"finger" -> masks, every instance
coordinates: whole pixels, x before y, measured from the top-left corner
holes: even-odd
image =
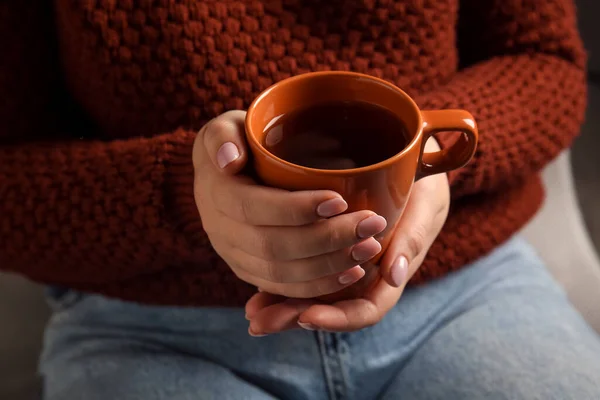
[[[229,111],[210,121],[202,128],[194,145],[193,159],[195,168],[198,169],[205,168],[209,163],[218,169],[231,174],[236,174],[244,167],[248,159],[245,135],[244,121],[246,113],[243,111]]]
[[[354,245],[383,231],[386,226],[386,220],[370,211],[360,211],[341,215],[309,225],[294,227],[255,227],[231,221],[231,229],[238,234],[232,236],[224,235],[223,240],[229,241],[230,247],[239,249],[246,253],[267,261],[288,261],[304,259],[337,251]]]
[[[250,320],[261,310],[271,305],[283,302],[287,299],[286,297],[275,295],[265,292],[259,292],[254,295],[246,302],[245,309],[245,313],[246,319]]]
[[[438,175],[421,180],[415,184],[406,208],[396,228],[392,239],[381,264],[381,273],[384,279],[391,285],[395,287],[403,287],[421,263],[430,247],[442,228],[448,212],[449,197],[446,175]]]
[[[300,315],[298,320],[301,327],[309,330],[313,330],[317,329],[336,332],[347,332],[359,330],[373,325],[379,322],[389,311],[396,304],[402,293],[402,288],[396,288],[389,285],[385,280],[381,279],[363,298],[342,301],[329,305],[315,305],[309,308]]]
[[[210,194],[214,205],[219,211],[238,222],[245,224],[257,226],[297,226],[304,225],[340,214],[348,208],[347,203],[335,192],[327,190],[290,192],[285,190],[261,186],[240,177],[233,177],[233,179],[224,179],[214,186]]]
[[[305,282],[340,273],[368,261],[381,252],[382,248],[380,243],[373,238],[369,238],[353,246],[334,252],[308,258],[279,262],[270,262],[247,253],[238,248],[231,248],[232,258],[239,260],[238,264],[240,268],[252,275],[274,283],[296,283]]]
[[[235,274],[244,281],[262,289],[263,291],[277,295],[285,296],[291,298],[313,298],[337,292],[353,284],[364,277],[365,272],[360,266],[356,266],[340,274],[318,279],[312,281],[297,283],[282,284],[270,282],[249,274],[243,270],[236,268],[232,268]]]
[[[299,328],[298,322],[298,318],[306,309],[318,303],[314,300],[306,299],[288,299],[268,306],[256,312],[250,320],[249,333],[253,335],[262,335],[276,333]]]

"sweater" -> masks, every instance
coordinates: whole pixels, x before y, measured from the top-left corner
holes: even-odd
[[[467,167],[449,173],[452,201],[449,219],[411,283],[425,282],[460,268],[486,254],[516,233],[537,211],[544,198],[538,172],[573,141],[582,123],[585,105],[585,54],[576,26],[576,11],[572,0],[256,0],[239,1],[181,0],[7,0],[0,3],[0,268],[35,281],[142,303],[190,306],[240,306],[257,290],[237,278],[211,247],[194,202],[191,151],[196,132],[210,119],[230,109],[245,109],[257,94],[280,79],[311,71],[348,70],[384,78],[408,92],[422,109],[464,108],[478,120],[480,141],[475,157]],[[443,148],[453,139],[448,135],[437,136]]]

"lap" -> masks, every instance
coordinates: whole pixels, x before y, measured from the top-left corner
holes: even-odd
[[[311,393],[326,393],[321,375],[319,352],[314,335],[303,331],[263,338],[251,338],[247,332],[247,322],[242,309],[220,308],[189,308],[144,306],[93,295],[83,295],[77,300],[68,300],[66,308],[61,300],[46,330],[44,351],[40,363],[40,371],[44,379],[45,400],[138,400],[163,400],[232,399],[264,400],[283,398],[296,400],[319,399]]]
[[[82,352],[80,361],[74,360],[66,364],[62,370],[46,370],[44,378],[52,384],[45,385],[44,399],[49,400],[167,400],[269,400],[275,398],[256,386],[235,375],[232,371],[211,362],[173,352],[161,352],[156,349],[132,346],[123,347],[116,345],[103,349],[96,347],[88,353]]]
[[[250,338],[242,309],[154,307],[138,305],[89,295],[58,308],[47,330],[41,370],[45,378],[46,400],[79,399],[151,400],[224,399],[347,399],[445,399],[600,399],[600,340],[572,307],[563,293],[528,247],[516,239],[474,264],[427,285],[407,289],[396,307],[377,326],[350,334],[314,333],[299,331],[260,338]]]
[[[482,287],[452,306],[446,318],[439,320],[435,329],[419,343],[418,347],[402,364],[383,398],[384,400],[401,398],[454,400],[497,399],[526,400],[545,399],[600,399],[600,341],[598,335],[583,320],[531,252],[519,244],[515,250],[474,268],[501,268],[497,271],[474,270],[461,272],[462,276],[449,277],[449,285],[470,282],[481,282]],[[482,276],[493,276],[497,273],[496,277],[488,282]],[[463,293],[474,288],[464,286]]]

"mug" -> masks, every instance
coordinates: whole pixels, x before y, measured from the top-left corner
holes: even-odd
[[[339,193],[348,204],[347,212],[370,210],[387,219],[387,228],[374,238],[382,244],[382,252],[363,266],[367,274],[356,283],[338,292],[318,299],[329,302],[359,297],[379,280],[380,274],[376,265],[387,248],[397,224],[404,210],[414,182],[430,175],[447,172],[465,166],[475,153],[478,136],[478,131],[473,116],[465,110],[442,110],[430,111],[420,110],[412,98],[396,86],[381,79],[358,73],[335,71],[327,71],[302,74],[280,81],[264,91],[253,101],[248,110],[245,122],[247,140],[251,151],[256,175],[265,185],[290,190],[316,190],[327,189]],[[390,158],[375,164],[353,169],[335,170],[317,169],[294,164],[272,154],[263,145],[264,137],[271,121],[275,118],[299,109],[338,101],[360,101],[380,106],[390,111],[403,121],[407,131],[409,142],[402,150]],[[456,142],[440,151],[424,153],[425,142],[433,135],[443,131],[458,131],[462,133]]]

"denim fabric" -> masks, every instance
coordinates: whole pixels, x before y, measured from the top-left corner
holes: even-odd
[[[338,334],[321,332],[297,331],[259,338],[249,337],[243,310],[227,308],[184,308],[147,306],[55,288],[49,292],[55,312],[45,335],[45,349],[39,367],[45,379],[45,399],[50,400],[229,400],[280,399],[309,400],[432,399],[455,400],[507,399],[514,400],[557,399],[600,400],[600,338],[580,317],[529,246],[520,239],[514,239],[474,264],[427,285],[408,289],[394,309],[376,326],[353,333]]]

